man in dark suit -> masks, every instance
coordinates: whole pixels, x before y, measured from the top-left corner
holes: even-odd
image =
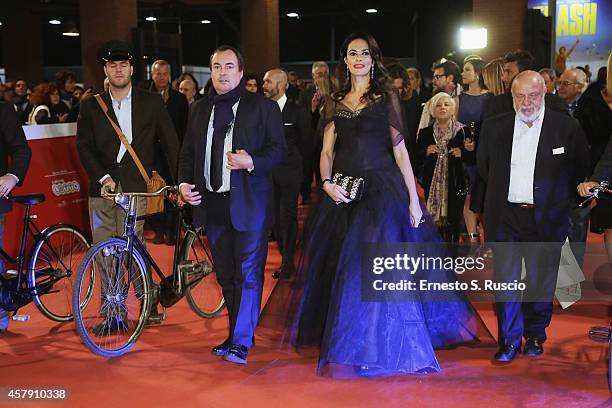
[[[515,77],[521,72],[533,69],[534,62],[534,58],[529,52],[519,50],[505,54],[502,80],[506,90],[504,94],[493,96],[485,106],[484,115],[484,119],[504,113],[513,112],[513,101],[511,91],[511,85]],[[546,94],[545,99],[546,107],[549,109],[566,113],[567,107],[557,94]]]
[[[117,134],[95,98],[89,98],[82,102],[77,125],[77,149],[81,162],[89,177],[89,211],[94,243],[123,234],[125,213],[114,201],[101,198],[101,192],[107,185],[112,190],[118,188],[125,192],[147,192],[146,183],[131,156],[121,142]],[[109,81],[109,91],[100,94],[106,106],[110,117],[121,129],[149,175],[155,170],[154,163],[157,146],[160,142],[170,173],[166,183],[173,184],[176,177],[176,169],[179,146],[178,139],[171,120],[159,96],[132,87],[131,79],[133,72],[131,47],[122,41],[110,41],[102,48],[100,59],[104,66],[104,71]],[[124,323],[113,320],[104,321],[98,329],[117,330]],[[141,198],[138,202],[138,213],[143,214],[146,208],[146,200]],[[137,221],[136,232],[142,241],[143,235],[143,221]],[[150,321],[159,320],[157,305],[153,304]]]
[[[180,146],[184,137],[188,114],[189,106],[187,100],[183,94],[175,90],[170,86],[171,70],[170,64],[164,60],[156,60],[151,67],[151,74],[152,82],[149,90],[160,95],[174,125]],[[176,211],[166,205],[164,212],[153,216],[150,221],[155,233],[153,243],[159,244],[164,243],[168,245],[174,245],[176,242],[175,232],[177,219]],[[156,159],[155,163],[160,175],[165,179],[169,178],[171,172],[165,163],[164,157],[164,153],[159,148],[156,153]]]
[[[267,235],[273,219],[273,187],[270,174],[285,157],[287,151],[281,114],[277,104],[261,95],[246,92],[243,77],[243,58],[238,50],[229,46],[220,46],[212,55],[210,61],[212,84],[208,97],[195,102],[191,106],[186,135],[182,147],[179,164],[180,193],[183,200],[193,206],[193,221],[196,226],[205,225],[215,264],[217,279],[222,288],[229,315],[229,334],[226,340],[212,349],[212,353],[234,363],[246,364],[249,348],[253,345],[254,333],[259,315],[263,284],[263,276],[268,248]]]
[[[485,238],[493,245],[495,265],[495,281],[503,283],[520,282],[523,257],[527,270],[526,287],[522,294],[517,290],[499,291],[495,292],[499,334],[499,350],[494,358],[501,362],[511,362],[520,350],[523,335],[526,339],[524,354],[534,357],[542,354],[546,333],[552,314],[552,298],[555,289],[562,245],[568,234],[571,201],[578,185],[584,178],[588,168],[588,151],[585,137],[578,123],[568,116],[545,108],[544,97],[546,90],[543,79],[536,71],[524,71],[515,78],[511,89],[516,112],[503,114],[484,122],[477,157],[478,171],[488,185],[485,201]]]
[[[508,53],[504,58],[503,74],[502,80],[506,89],[505,93],[491,97],[484,107],[483,119],[487,119],[505,113],[514,113],[513,99],[511,91],[511,86],[514,79],[519,73],[527,70],[531,70],[534,64],[534,57],[528,52],[519,50],[517,51]],[[479,177],[477,177],[470,205],[470,209],[478,214],[483,212],[484,202],[483,204],[486,188],[486,183]],[[567,107],[557,94],[546,93],[545,98],[545,104],[547,109],[566,114],[568,114]]]
[[[21,185],[25,177],[31,158],[31,151],[27,143],[19,118],[12,105],[4,102],[0,102],[0,175],[0,218],[0,247],[3,246],[5,214],[12,210],[11,201],[7,199],[13,188],[17,185]],[[0,308],[0,332],[6,330],[9,321],[8,316],[8,312]],[[0,273],[4,272],[4,262],[0,256]]]
[[[280,270],[273,273],[273,278],[289,278],[295,271],[294,257],[297,233],[297,216],[298,198],[303,177],[302,173],[303,163],[299,147],[313,138],[312,133],[309,113],[306,108],[289,99],[286,94],[288,87],[288,78],[286,72],[280,69],[272,69],[265,74],[263,82],[263,89],[264,95],[277,103],[282,112],[285,138],[287,143],[288,153],[281,164],[272,173],[275,197],[275,235],[282,257],[282,262]]]

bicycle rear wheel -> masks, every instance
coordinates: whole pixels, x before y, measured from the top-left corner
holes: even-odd
[[[73,274],[77,270],[90,247],[89,243],[83,234],[73,226],[65,224],[58,224],[45,229],[35,243],[32,250],[28,266],[27,281],[34,303],[43,315],[52,320],[60,322],[71,321],[73,317],[71,304],[73,284]]]
[[[214,267],[207,241],[200,228],[197,233],[193,231],[188,231],[183,242],[181,252],[181,258],[179,269],[183,275],[183,281],[187,286],[185,295],[192,310],[199,316],[203,318],[209,319],[214,317],[221,313],[225,305],[221,286],[218,284]]]
[[[131,349],[143,331],[149,311],[151,285],[147,272],[147,266],[141,253],[134,247],[130,256],[126,240],[121,238],[111,238],[94,245],[87,254],[77,273],[73,294],[73,309],[77,331],[86,347],[97,355],[109,358],[121,356]],[[84,303],[86,307],[75,307]],[[90,301],[84,301],[89,295]]]

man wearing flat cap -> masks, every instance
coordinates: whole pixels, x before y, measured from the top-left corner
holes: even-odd
[[[133,73],[133,53],[130,46],[126,43],[114,40],[107,43],[101,48],[99,56],[109,83],[109,89],[100,95],[108,111],[109,118],[120,128],[150,177],[154,169],[154,157],[157,144],[161,143],[160,151],[165,152],[171,179],[166,179],[167,184],[175,184],[178,150],[178,141],[173,124],[160,97],[132,86],[131,78]],[[96,98],[89,98],[82,103],[77,123],[77,148],[81,162],[89,177],[89,211],[94,243],[123,234],[125,212],[111,200],[101,198],[102,189],[107,185],[112,190],[118,190],[126,192],[147,192],[146,183],[131,156],[127,151]],[[104,322],[94,328],[94,332],[106,333],[120,330],[124,325],[120,317],[104,318]],[[143,229],[143,221],[137,221],[136,232],[142,241]],[[138,204],[138,213],[143,214],[146,202],[143,198]],[[153,304],[150,319],[158,318],[157,305]]]

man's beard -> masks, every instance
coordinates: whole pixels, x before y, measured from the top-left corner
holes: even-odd
[[[513,101],[515,111],[520,120],[527,123],[531,123],[535,121],[535,120],[541,113],[544,109],[546,104],[542,100],[542,104],[538,110],[533,113],[534,114],[528,115],[524,114],[521,110],[517,110],[516,106]]]

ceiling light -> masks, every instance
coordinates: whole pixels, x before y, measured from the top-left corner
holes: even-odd
[[[481,49],[487,47],[487,28],[460,28],[459,39],[460,44],[460,48],[464,50],[471,49]]]
[[[60,25],[61,23],[61,21],[56,19],[51,19],[53,20],[49,20],[49,24],[54,25]]]
[[[157,21],[157,18],[153,16],[149,16],[144,19],[147,21],[152,22]]]
[[[378,10],[374,8],[369,8],[365,10],[367,12],[365,13],[373,14],[378,12]]]
[[[289,12],[291,13],[286,13],[287,17],[294,18],[299,18],[299,14],[294,12]]]
[[[62,34],[63,36],[72,37],[77,37],[80,35],[76,25],[74,22],[68,22],[65,24],[65,28]]]
[[[211,20],[205,19],[200,22],[203,24],[211,24]]]

